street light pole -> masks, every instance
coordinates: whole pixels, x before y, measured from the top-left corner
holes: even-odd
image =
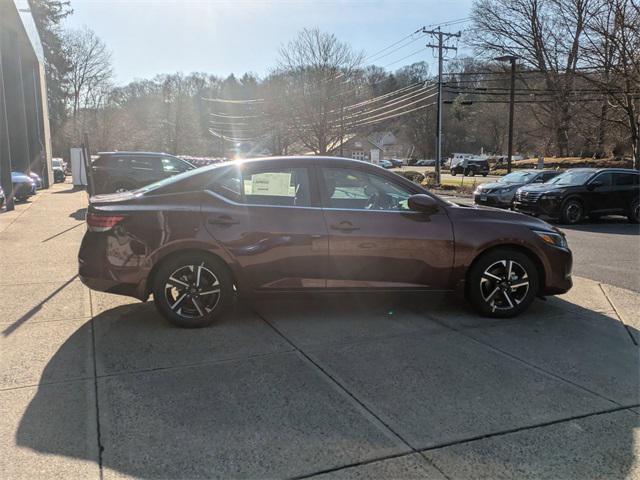
[[[494,58],[498,61],[509,61],[511,65],[510,90],[509,115],[508,140],[507,173],[510,173],[512,168],[513,144],[513,130],[514,118],[515,96],[515,85],[516,61],[518,57],[511,55]]]

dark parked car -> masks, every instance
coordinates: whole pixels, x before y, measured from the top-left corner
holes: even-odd
[[[418,166],[435,166],[436,164],[436,160],[423,159],[415,162],[415,165]]]
[[[19,172],[11,172],[12,179],[13,191],[14,197],[19,201],[25,201],[28,197],[36,194],[37,187],[35,182],[29,175]]]
[[[538,184],[543,183],[557,176],[561,172],[554,170],[521,170],[505,175],[496,182],[480,184],[474,193],[474,204],[492,206],[502,208],[511,208],[517,189],[522,186],[534,183]]]
[[[54,178],[54,183],[60,183],[64,182],[66,178],[66,174],[63,162],[59,159],[52,159],[52,166]]]
[[[514,205],[516,210],[538,216],[548,217],[569,224],[576,224],[588,217],[595,219],[605,215],[616,214],[627,216],[629,220],[635,223],[640,222],[639,196],[640,196],[639,172],[631,169],[605,169],[582,168],[570,170],[554,178],[545,184],[525,186],[517,190]]]
[[[536,296],[566,292],[571,286],[572,255],[561,232],[544,221],[512,212],[480,207],[464,207],[443,200],[410,181],[367,162],[327,157],[279,157],[213,165],[179,175],[131,192],[91,197],[87,217],[88,228],[79,251],[79,276],[89,288],[136,297],[144,301],[152,292],[157,308],[172,322],[183,327],[199,327],[210,323],[240,294],[283,291],[454,290],[460,291],[483,316],[510,317],[524,311]]]
[[[394,168],[399,168],[403,166],[404,164],[403,160],[399,159],[391,158],[392,159],[388,159],[392,164]]]
[[[3,207],[6,200],[6,199],[3,188],[0,185],[0,209]]]
[[[485,160],[467,160],[465,165],[465,161],[461,161],[451,167],[450,170],[451,175],[454,176],[458,174],[462,174],[465,176],[470,176],[481,175],[486,177],[489,172],[489,163]]]
[[[109,152],[100,154],[92,163],[95,188],[95,194],[119,192],[134,190],[149,184],[195,168],[193,165],[177,157],[162,153],[140,152]]]

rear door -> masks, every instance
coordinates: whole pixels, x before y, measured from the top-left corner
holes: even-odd
[[[442,289],[448,288],[453,259],[453,236],[451,222],[443,209],[431,215],[408,210],[407,200],[414,192],[402,182],[396,182],[389,176],[377,172],[375,168],[364,165],[360,167],[318,165],[324,215],[329,233],[329,255],[327,288],[419,288]]]
[[[640,180],[640,174],[632,172],[615,172],[613,175],[613,201],[616,207],[625,212],[630,208],[633,200],[637,198],[640,191],[639,178]]]
[[[254,290],[267,289],[294,289],[325,288],[328,243],[327,232],[313,179],[313,171],[310,162],[304,162],[303,166],[268,161],[245,164],[240,167],[231,167],[213,181],[207,192],[202,208],[207,230],[227,251],[235,260],[242,273],[244,286]]]

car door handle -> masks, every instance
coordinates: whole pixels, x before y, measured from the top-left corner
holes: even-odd
[[[212,218],[208,220],[208,223],[212,225],[223,225],[221,226],[230,225],[234,225],[240,223],[237,221],[233,220],[233,218],[227,215],[222,215],[216,218]]]
[[[330,229],[337,230],[347,232],[355,231],[361,229],[358,227],[354,226],[351,222],[345,221],[343,221],[338,224],[334,224],[330,225]]]

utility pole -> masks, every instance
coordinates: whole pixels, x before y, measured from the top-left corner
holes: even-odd
[[[510,97],[509,116],[508,139],[507,173],[511,173],[512,166],[513,144],[513,131],[514,117],[515,93],[516,61],[518,57],[511,55],[500,56],[494,59],[502,62],[509,61],[511,66],[510,87]]]
[[[447,39],[461,36],[461,32],[455,33],[450,33],[442,32],[439,26],[436,30],[427,30],[423,26],[422,33],[435,35],[438,41],[437,45],[431,44],[425,46],[438,49],[438,79],[437,112],[436,135],[436,160],[435,171],[436,177],[435,182],[438,187],[441,182],[442,145],[442,77],[443,55],[443,51],[448,50],[456,51],[458,47],[453,47],[444,45],[444,39]]]

